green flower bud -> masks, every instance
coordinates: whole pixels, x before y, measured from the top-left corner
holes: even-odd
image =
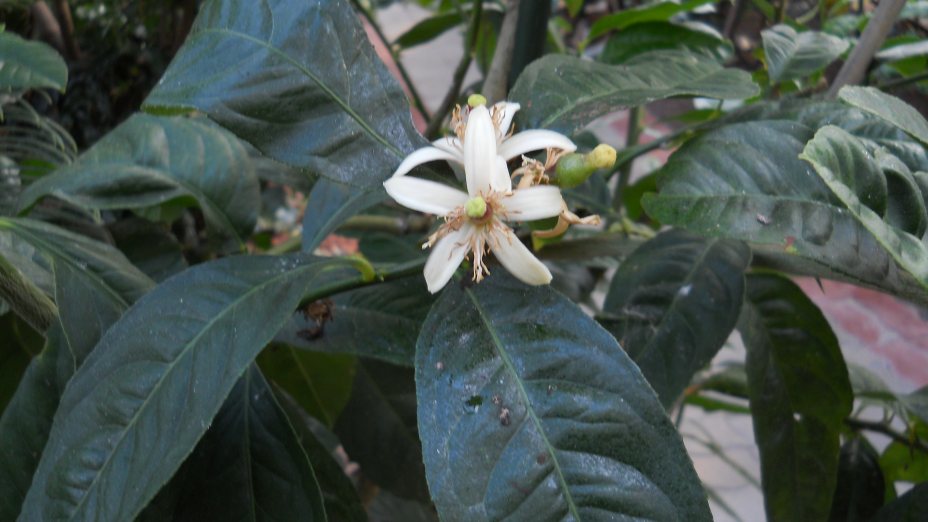
[[[616,160],[616,151],[612,146],[601,144],[588,154],[573,153],[563,156],[558,162],[556,169],[556,183],[563,189],[573,188],[581,184],[598,169],[611,168]]]
[[[471,107],[476,107],[482,105],[486,105],[487,99],[483,95],[475,93],[469,96],[467,100],[467,104]]]

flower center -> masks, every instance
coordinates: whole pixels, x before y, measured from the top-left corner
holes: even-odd
[[[488,211],[488,206],[486,201],[480,196],[476,196],[465,203],[465,212],[468,217],[474,220],[479,220],[485,217]]]

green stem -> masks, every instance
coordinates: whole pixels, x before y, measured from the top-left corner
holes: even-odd
[[[19,270],[0,255],[0,295],[9,305],[16,314],[38,332],[45,332],[58,315],[58,310],[54,302],[37,287]]]
[[[924,443],[917,439],[912,440],[904,434],[897,432],[882,422],[867,421],[853,418],[848,418],[844,421],[850,428],[856,431],[862,430],[866,430],[880,433],[909,448],[916,449],[928,454],[928,447]]]
[[[463,54],[453,74],[452,83],[439,108],[429,121],[424,135],[431,140],[438,138],[443,121],[452,108],[459,95],[466,73],[471,64],[479,33],[480,22],[482,15],[482,2],[474,2]]]
[[[916,83],[924,80],[928,80],[928,72],[924,72],[919,74],[908,77],[897,79],[876,85],[879,89],[884,90],[898,88],[912,83]]]
[[[361,5],[358,0],[351,0],[352,5],[358,10],[369,24],[370,24],[378,38],[388,51],[393,59],[404,83],[406,84],[415,107],[422,115],[424,119],[429,120],[429,114],[417,90],[401,60],[398,53],[393,48],[371,13]]]
[[[362,273],[354,278],[339,281],[314,289],[300,301],[299,310],[316,301],[340,293],[370,285],[405,278],[421,272],[428,258],[424,257],[407,262],[374,269],[374,278],[371,278],[369,273]]]
[[[637,106],[630,109],[628,115],[628,121],[625,148],[626,150],[637,146],[641,131],[641,124],[642,116],[641,107]],[[623,200],[622,195],[629,182],[633,163],[632,161],[627,161],[619,167],[619,172],[620,176],[613,197],[613,208],[617,214],[621,209]]]

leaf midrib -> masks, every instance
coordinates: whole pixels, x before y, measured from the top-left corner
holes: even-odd
[[[481,320],[489,333],[499,355],[509,373],[513,376],[519,393],[526,407],[526,410],[550,456],[558,482],[561,488],[570,513],[577,521],[582,520],[565,478],[553,446],[550,442],[540,421],[535,412],[528,394],[523,385],[522,380],[509,356],[490,319],[477,299],[472,289],[466,288],[465,292],[473,304]]]
[[[212,28],[207,28],[199,31],[198,35],[212,33],[240,38],[262,47],[286,61],[311,80],[334,102],[346,113],[368,134],[398,157],[403,157],[403,153],[396,147],[377,132],[324,82],[307,68],[278,48],[271,45],[270,43],[241,32],[230,29]]]
[[[86,488],[80,501],[74,508],[68,520],[75,521],[74,517],[81,509],[95,487],[104,470],[113,461],[113,457],[129,432],[131,426],[135,425],[141,414],[152,403],[151,398],[156,396],[161,387],[167,380],[167,376],[174,371],[178,363],[187,356],[192,348],[198,345],[199,339],[221,319],[226,317],[230,310],[234,309],[253,294],[279,280],[303,271],[318,267],[317,263],[311,263],[285,272],[249,289],[206,323],[196,336],[187,343],[175,359],[168,364],[166,369],[146,399],[127,423],[120,436],[108,453],[108,457],[98,470],[91,484]],[[311,280],[306,282],[307,287],[328,269],[339,268],[335,265],[321,267],[319,271]]]

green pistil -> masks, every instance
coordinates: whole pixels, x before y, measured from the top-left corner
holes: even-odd
[[[478,196],[468,200],[465,204],[465,212],[468,217],[472,219],[479,219],[484,217],[487,212],[487,203],[482,197]]]

